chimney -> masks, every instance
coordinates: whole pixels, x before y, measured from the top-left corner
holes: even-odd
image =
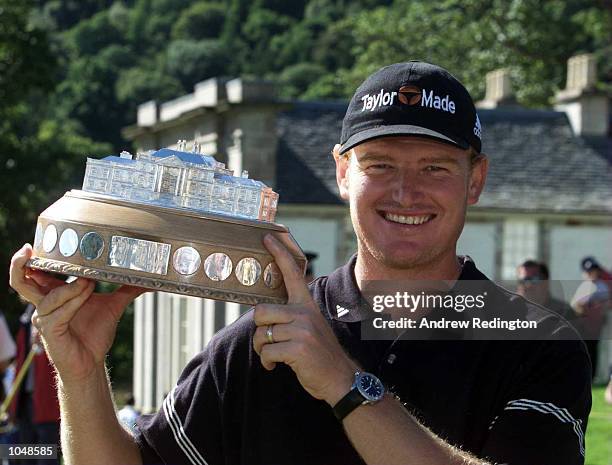
[[[248,172],[250,178],[262,182],[273,189],[276,185],[277,153],[279,137],[279,129],[277,125],[277,114],[286,108],[290,108],[289,104],[279,101],[276,96],[276,88],[273,83],[262,80],[237,78],[226,82],[227,100],[229,104],[225,113],[223,137],[223,146],[227,152],[228,167],[236,173]]]
[[[261,80],[252,79],[246,80],[241,78],[237,78],[226,82],[226,88],[227,98],[230,103],[239,104],[239,103],[272,102],[276,100],[276,86],[272,82]]]
[[[580,136],[584,135],[591,136],[607,136],[609,127],[609,100],[606,94],[597,90],[595,86],[597,78],[596,60],[594,54],[581,54],[568,59],[566,88],[558,92],[555,97],[555,109],[566,113],[575,134]]]
[[[508,69],[497,69],[486,74],[486,94],[484,100],[477,102],[476,106],[479,108],[488,109],[497,108],[503,106],[516,106],[517,104],[512,88],[510,73]]]
[[[138,104],[137,115],[137,125],[140,127],[147,127],[154,126],[158,121],[158,106],[156,101],[151,100],[139,105]]]

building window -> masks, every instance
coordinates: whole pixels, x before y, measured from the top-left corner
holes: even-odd
[[[538,244],[538,224],[534,221],[513,219],[509,219],[504,222],[503,231],[502,262],[502,280],[512,280],[516,279],[516,268],[524,261],[528,259],[537,259],[539,255]]]

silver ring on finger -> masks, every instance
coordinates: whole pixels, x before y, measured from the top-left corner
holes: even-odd
[[[276,342],[274,339],[273,334],[273,324],[269,325],[268,324],[266,331],[266,335],[268,343],[272,344]]]

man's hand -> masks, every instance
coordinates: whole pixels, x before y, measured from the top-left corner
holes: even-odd
[[[38,330],[47,352],[54,364],[62,381],[73,381],[78,382],[86,378],[102,365],[114,339],[118,322],[128,303],[147,289],[123,286],[111,294],[94,294],[95,282],[84,278],[80,278],[68,284],[41,271],[27,268],[26,264],[32,255],[32,247],[27,243],[12,258],[10,270],[10,286],[27,300],[34,304],[36,309],[32,317],[32,323]]]
[[[315,398],[324,400],[333,406],[350,390],[357,366],[345,353],[317,305],[313,300],[305,283],[300,269],[287,249],[275,238],[269,234],[264,238],[264,244],[275,260],[281,271],[288,294],[288,301],[286,305],[259,304],[255,307],[254,318],[257,328],[253,340],[255,351],[260,355],[262,364],[268,370],[273,370],[277,362],[285,363],[292,368],[304,389]],[[271,324],[274,343],[269,342],[266,332]]]

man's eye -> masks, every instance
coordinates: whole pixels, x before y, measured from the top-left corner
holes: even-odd
[[[368,170],[382,171],[387,170],[392,168],[392,166],[388,164],[374,164],[367,167]]]
[[[426,171],[431,172],[439,172],[446,171],[446,168],[436,165],[428,165],[425,169]]]

